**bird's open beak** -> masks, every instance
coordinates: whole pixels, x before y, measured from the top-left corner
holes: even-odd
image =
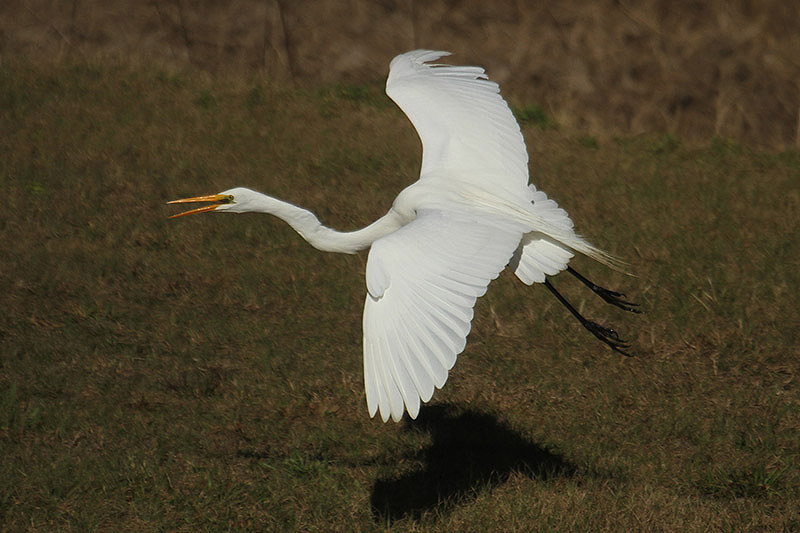
[[[189,203],[212,202],[212,204],[203,206],[168,217],[173,218],[194,214],[214,211],[216,209],[221,205],[233,203],[233,195],[228,195],[214,194],[216,195],[211,195],[187,198],[166,202],[169,204]]]

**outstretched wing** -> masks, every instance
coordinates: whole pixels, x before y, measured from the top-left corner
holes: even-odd
[[[443,386],[458,354],[464,350],[476,299],[484,294],[490,281],[498,276],[519,244],[522,234],[520,229],[500,220],[485,216],[480,219],[463,212],[421,210],[415,220],[393,233],[374,242],[369,253],[366,274],[368,292],[363,316],[364,373],[367,402],[371,417],[379,410],[384,421],[391,417],[398,422],[405,408],[414,419],[422,402],[428,402],[436,388]]]
[[[473,182],[484,188],[496,186],[515,192],[528,184],[528,156],[520,129],[507,104],[499,93],[499,86],[490,80],[481,67],[426,64],[449,54],[441,51],[416,50],[397,56],[392,60],[386,86],[386,93],[404,112],[417,130],[423,145],[421,179],[434,176],[446,169],[448,179]]]

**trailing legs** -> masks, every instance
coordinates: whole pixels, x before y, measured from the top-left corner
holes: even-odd
[[[545,279],[544,284],[550,291],[570,312],[581,324],[597,338],[606,344],[613,350],[627,356],[631,356],[626,350],[630,347],[629,343],[620,338],[617,332],[613,329],[601,325],[584,317],[555,289],[548,279]],[[625,300],[625,295],[605,288],[595,284],[569,266],[567,270],[606,302],[627,311],[640,313],[638,304]]]

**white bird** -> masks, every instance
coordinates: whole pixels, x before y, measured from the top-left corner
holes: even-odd
[[[371,418],[379,411],[383,421],[401,420],[404,410],[415,419],[422,403],[431,399],[435,389],[443,387],[457,356],[464,350],[476,300],[507,265],[524,284],[543,283],[594,335],[620,353],[629,346],[612,330],[583,318],[545,279],[566,269],[608,302],[633,312],[637,305],[623,300],[625,295],[599,287],[567,266],[576,251],[616,269],[620,263],[576,234],[568,214],[528,181],[528,157],[521,130],[498,88],[480,67],[430,64],[449,52],[416,50],[395,57],[391,63],[385,92],[402,109],[417,130],[423,146],[420,179],[399,193],[388,212],[369,226],[353,232],[340,232],[325,226],[308,210],[246,188],[235,188],[213,195],[176,200],[168,203],[213,202],[173,217],[202,212],[265,212],[285,221],[313,246],[321,250],[352,254],[370,247],[366,269],[367,292],[363,317],[363,362],[367,405]]]

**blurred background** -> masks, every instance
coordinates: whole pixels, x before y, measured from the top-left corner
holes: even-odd
[[[758,146],[782,149],[800,145],[800,3],[782,0],[722,1],[665,0],[584,2],[573,0],[554,2],[456,0],[236,0],[227,2],[200,0],[6,0],[0,4],[0,58],[24,56],[49,61],[73,58],[90,60],[99,56],[197,67],[215,73],[256,72],[281,83],[373,82],[385,77],[392,56],[419,47],[449,50],[457,54],[453,62],[484,65],[512,102],[536,103],[560,125],[598,136],[668,132],[688,141],[722,137]]]

